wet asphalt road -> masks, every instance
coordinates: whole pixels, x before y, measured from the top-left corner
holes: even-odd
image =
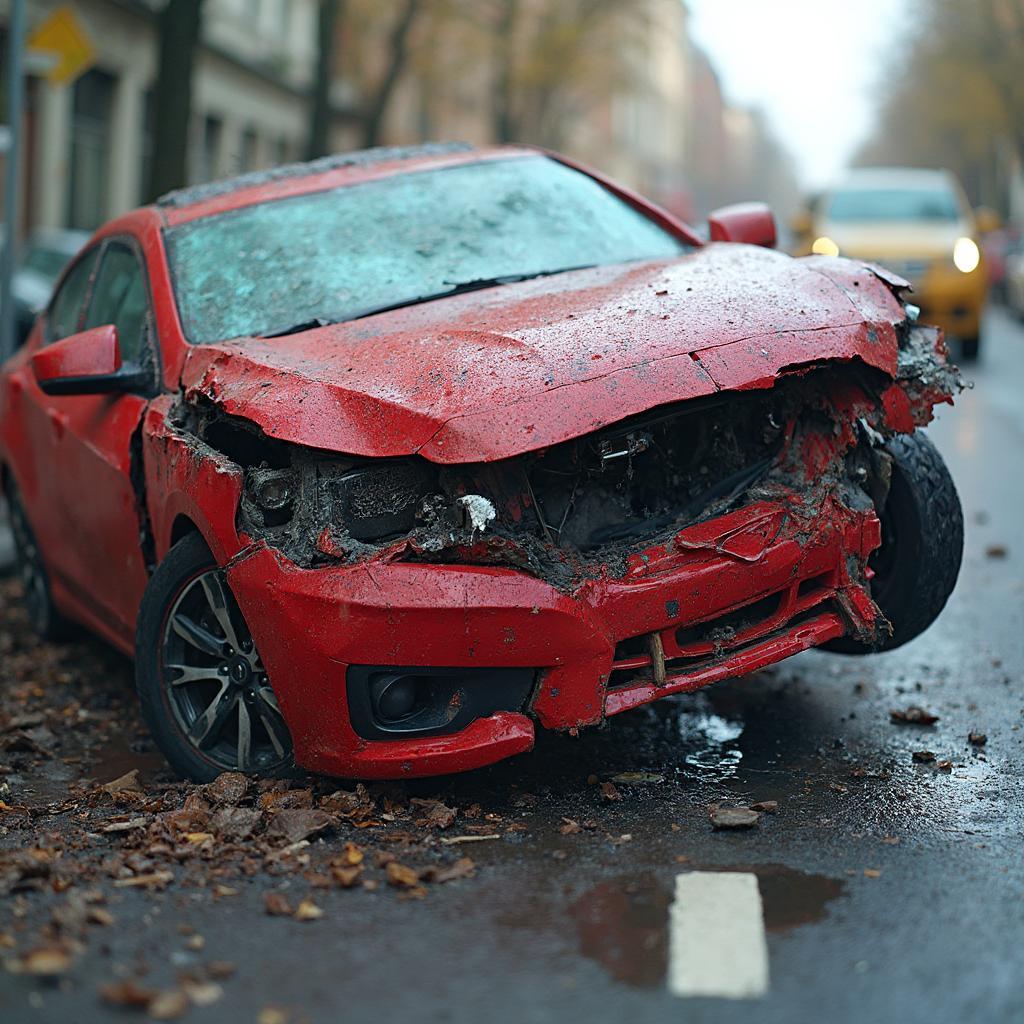
[[[977,384],[929,430],[952,467],[966,511],[966,554],[958,589],[940,620],[923,638],[891,654],[854,659],[810,652],[775,669],[632,712],[578,738],[542,737],[534,753],[483,772],[423,786],[460,807],[477,801],[521,822],[526,830],[465,848],[477,863],[477,877],[432,890],[424,901],[402,901],[392,891],[318,893],[325,916],[307,924],[263,914],[262,888],[244,886],[239,896],[213,904],[205,893],[172,889],[156,897],[125,890],[116,908],[121,925],[90,946],[71,981],[52,988],[23,977],[0,974],[0,1019],[69,1023],[123,1018],[94,999],[95,982],[115,965],[146,961],[158,983],[197,957],[185,949],[179,927],[184,922],[205,936],[204,956],[232,960],[239,968],[220,1003],[190,1011],[188,1021],[253,1022],[271,1005],[288,1021],[607,1021],[1024,1022],[1024,486],[1024,328],[997,309],[990,315],[982,362],[968,374]],[[678,998],[666,989],[668,906],[676,874],[694,869],[753,871],[758,875],[768,933],[770,991],[759,999]],[[748,832],[713,832],[708,823],[708,803],[777,800],[780,807]],[[650,781],[616,784],[624,799],[609,804],[587,776],[606,778],[625,772],[649,773]],[[889,711],[920,703],[940,719],[927,728],[891,724]],[[564,818],[600,821],[600,828],[566,836],[558,832]],[[954,763],[949,774],[910,758],[922,748]],[[304,893],[302,879],[285,878],[278,888]],[[988,735],[983,748],[968,743],[971,731]]]

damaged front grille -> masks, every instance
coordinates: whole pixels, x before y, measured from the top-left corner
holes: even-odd
[[[813,517],[829,495],[839,495],[846,506],[864,509],[885,496],[873,458],[884,416],[879,396],[892,382],[888,376],[857,361],[784,374],[772,389],[723,393],[667,406],[542,450],[491,463],[439,465],[417,457],[390,459],[353,458],[283,443],[262,435],[251,423],[225,415],[211,402],[180,405],[175,423],[242,466],[245,481],[238,513],[240,531],[277,549],[303,568],[370,559],[513,566],[569,591],[586,579],[624,575],[632,559],[659,544],[668,546],[682,530],[759,500],[783,502],[797,520]]]
[[[805,579],[793,581],[785,587],[725,612],[695,623],[673,625],[650,634],[621,641],[616,647],[608,688],[612,691],[647,682],[663,686],[668,677],[678,678],[703,672],[718,663],[795,629],[828,611],[838,611],[836,571],[831,570]]]

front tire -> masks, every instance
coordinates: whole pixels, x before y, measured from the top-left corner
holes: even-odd
[[[276,775],[292,766],[292,741],[261,660],[226,579],[200,535],[192,533],[176,544],[153,574],[142,601],[136,631],[136,682],[143,715],[158,746],[177,773],[199,782],[208,782],[225,770],[265,776]]]
[[[826,649],[842,653],[859,654],[892,650],[919,636],[935,621],[954,589],[963,556],[963,519],[960,501],[950,473],[937,449],[921,432],[894,437],[885,444],[892,459],[892,477],[886,503],[879,513],[882,525],[882,543],[868,561],[874,573],[871,583],[871,595],[892,626],[892,635],[873,648],[847,636],[831,642]]]

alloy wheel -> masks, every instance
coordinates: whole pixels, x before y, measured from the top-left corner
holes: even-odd
[[[166,620],[162,639],[161,676],[167,700],[187,740],[206,758],[225,770],[268,772],[291,762],[291,738],[258,652],[221,570],[209,569],[190,579],[180,591]]]

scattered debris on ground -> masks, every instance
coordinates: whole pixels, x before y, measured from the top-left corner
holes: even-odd
[[[899,724],[930,726],[939,721],[939,716],[935,715],[916,705],[911,705],[904,709],[891,710],[889,714],[892,722]]]
[[[748,806],[725,806],[714,804],[709,807],[710,820],[713,828],[717,830],[746,829],[753,827],[759,822],[761,815],[758,811]]]

